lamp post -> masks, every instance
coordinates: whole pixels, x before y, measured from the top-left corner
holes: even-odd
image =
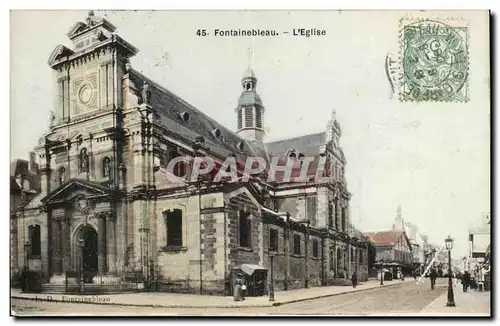
[[[380,262],[381,266],[381,270],[380,283],[381,286],[384,285],[384,273],[385,275],[384,270],[384,263],[383,265],[384,261],[382,259]]]
[[[85,289],[84,280],[84,259],[83,255],[84,241],[81,237],[78,241],[79,246],[80,250],[80,293],[83,294]]]
[[[274,292],[274,283],[273,266],[273,262],[275,254],[272,250],[270,253],[269,251],[270,265],[270,275],[269,294],[269,301],[275,301]]]
[[[446,307],[455,307],[453,288],[452,282],[451,263],[451,251],[453,247],[453,240],[449,235],[447,239],[445,239],[445,244],[448,251],[448,290]]]

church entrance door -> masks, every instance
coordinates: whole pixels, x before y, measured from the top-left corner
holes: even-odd
[[[98,238],[97,233],[95,229],[89,226],[85,226],[82,230],[81,235],[84,241],[82,251],[83,266],[84,274],[84,278],[86,283],[91,283],[94,276],[97,275],[98,269]]]

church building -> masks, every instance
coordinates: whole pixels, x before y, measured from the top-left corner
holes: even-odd
[[[274,288],[280,290],[345,283],[356,270],[360,281],[367,279],[367,246],[362,234],[354,233],[349,214],[350,194],[345,177],[346,161],[340,142],[342,129],[333,112],[324,130],[314,134],[267,143],[264,128],[265,111],[283,108],[266,108],[258,93],[258,77],[249,67],[241,79],[241,93],[236,107],[234,128],[227,128],[167,89],[142,74],[132,66],[130,60],[139,50],[115,33],[114,25],[90,12],[85,21],[77,23],[67,32],[73,46],[58,45],[47,60],[53,71],[54,111],[49,130],[39,138],[38,144],[33,150],[38,164],[39,192],[11,218],[14,232],[11,249],[15,270],[26,268],[40,272],[46,289],[63,284],[78,284],[78,272],[83,270],[85,283],[104,286],[129,283],[132,275],[143,282],[156,281],[160,290],[212,294],[230,293],[236,275],[243,275],[251,296],[267,293],[272,259]],[[304,157],[313,157],[306,180],[301,182],[287,180],[277,172],[275,181],[268,181],[268,169],[247,181],[229,182],[225,179],[215,183],[212,174],[191,178],[192,165],[187,161],[176,164],[172,172],[178,180],[174,180],[167,170],[168,162],[179,157],[211,157],[218,169],[227,157],[235,157],[240,176],[248,157],[261,157],[268,163],[277,156],[283,165],[292,159],[294,169],[291,176],[298,175]],[[327,181],[318,181],[314,177],[320,160],[327,160],[323,174],[329,177]]]

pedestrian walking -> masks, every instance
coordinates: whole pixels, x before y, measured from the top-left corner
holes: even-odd
[[[238,277],[235,282],[235,285],[233,291],[233,300],[236,301],[241,301],[243,300],[242,289],[242,280]]]
[[[357,274],[358,273],[354,272],[351,277],[352,284],[353,288],[356,288],[357,282],[358,284]]]
[[[462,276],[462,282],[463,292],[468,292],[468,288],[470,284],[470,275],[468,271],[465,271]]]
[[[435,289],[435,285],[436,281],[438,275],[436,270],[433,268],[432,268],[429,275],[431,283],[431,290],[433,290]]]

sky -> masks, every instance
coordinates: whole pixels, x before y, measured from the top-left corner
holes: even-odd
[[[462,256],[467,254],[467,233],[470,223],[477,223],[490,208],[490,172],[489,25],[487,12],[454,12],[453,16],[467,20],[469,39],[469,101],[464,103],[420,102],[402,102],[392,94],[385,70],[385,62],[388,52],[396,57],[400,52],[400,19],[409,14],[395,11],[201,11],[179,12],[155,11],[95,11],[96,16],[104,16],[117,27],[117,33],[141,51],[130,60],[133,67],[164,86],[230,129],[236,129],[236,115],[234,111],[241,90],[240,79],[248,66],[253,67],[258,79],[257,90],[265,105],[266,142],[324,131],[334,109],[343,132],[340,142],[348,162],[346,169],[349,190],[352,194],[350,209],[351,220],[362,232],[392,228],[398,204],[402,206],[402,218],[418,226],[420,232],[428,235],[431,242],[440,245],[449,234],[455,239],[454,256]],[[11,158],[26,158],[43,133],[48,130],[49,112],[53,106],[55,96],[51,69],[46,62],[57,44],[72,45],[66,34],[75,23],[86,18],[86,11],[11,11]],[[250,28],[273,29],[290,34],[276,37],[218,37],[213,34],[214,29],[246,29]],[[327,35],[307,38],[292,36],[293,29],[325,29]],[[429,12],[413,12],[412,17],[449,17],[451,13]],[[197,36],[197,30],[207,29],[208,36]]]

